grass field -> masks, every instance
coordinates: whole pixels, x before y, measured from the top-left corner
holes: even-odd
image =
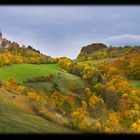
[[[23,95],[17,95],[13,100],[12,97],[12,93],[8,92],[3,89],[0,89],[0,133],[40,133],[74,133],[74,131],[70,129],[63,127],[52,122],[46,120],[36,115],[32,110],[32,109],[26,99]]]
[[[58,86],[61,90],[62,91],[67,94],[74,94],[69,90],[69,86],[71,83],[76,84],[80,87],[83,88],[84,88],[85,84],[84,83],[81,79],[81,78],[75,75],[70,74],[66,72],[61,72],[63,71],[58,70],[58,65],[56,64],[46,64],[42,65],[26,64],[19,64],[15,65],[8,66],[2,67],[0,67],[0,80],[6,80],[11,77],[15,78],[18,81],[16,82],[22,83],[28,79],[33,77],[42,76],[46,76],[50,73],[53,73],[54,75],[53,79],[52,77],[52,82],[58,83],[57,84]],[[51,89],[52,83],[50,82],[44,82],[42,83],[29,83],[28,86],[35,88],[39,90],[42,89],[46,91],[52,90]]]
[[[14,77],[17,81],[18,82],[22,83],[24,81],[30,78],[38,76],[44,76],[49,74],[47,73],[56,73],[58,72],[57,68],[57,64],[40,65],[28,64],[18,64],[16,65],[12,65],[8,66],[0,67],[0,80],[6,80],[10,77]]]

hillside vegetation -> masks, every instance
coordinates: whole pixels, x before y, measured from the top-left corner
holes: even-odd
[[[17,82],[22,83],[26,82],[29,79],[40,76],[47,76],[51,73],[53,75],[50,81],[44,82],[40,82],[38,81],[34,83],[32,82],[28,82],[26,85],[30,87],[34,88],[38,90],[40,90],[42,89],[49,92],[50,91],[51,91],[53,84],[56,83],[61,90],[67,94],[73,94],[73,93],[69,88],[69,86],[73,85],[76,86],[76,84],[79,88],[83,89],[85,85],[83,81],[77,76],[70,74],[69,73],[58,70],[58,65],[56,64],[39,65],[29,64],[16,64],[18,65],[14,65],[8,66],[0,67],[0,71],[1,77],[0,75],[0,80],[7,80],[12,77],[16,79]]]
[[[75,132],[67,128],[65,128],[61,126],[51,122],[35,114],[34,109],[33,111],[32,107],[26,99],[26,97],[22,95],[15,95],[1,88],[0,89],[0,133],[73,133]],[[13,97],[14,95],[14,99]]]
[[[117,47],[109,46],[109,47],[101,43],[94,43],[83,47],[82,47],[81,51],[77,56],[77,60],[80,61],[95,60],[106,58],[114,58],[119,57],[130,54],[134,52],[138,52],[136,51],[140,49],[140,46],[136,46],[130,47],[132,46]]]
[[[71,133],[75,132],[98,133],[140,133],[140,82],[139,84],[140,76],[140,46],[110,47],[107,46],[101,43],[96,43],[83,47],[76,60],[72,60],[66,57],[52,58],[42,54],[30,46],[26,48],[18,46],[16,43],[9,43],[9,46],[1,49],[0,60],[0,104],[0,132],[9,133],[9,132],[28,133],[47,133],[51,132],[56,133]]]
[[[102,47],[97,49],[96,47],[91,51],[91,47],[97,46],[95,44],[85,47],[81,51],[77,58],[77,61],[73,62],[68,58],[62,59],[59,63],[59,67],[71,73],[79,76],[90,85],[85,91],[88,99],[84,98],[86,109],[91,111],[90,115],[98,120],[100,124],[100,131],[108,133],[129,133],[131,132],[136,133],[140,133],[139,124],[140,110],[139,85],[140,75],[140,47],[138,46],[130,47],[132,46],[120,47],[117,48],[113,47],[108,47],[110,48],[105,47],[104,50]],[[106,61],[109,59],[111,61]],[[88,50],[90,53],[89,55]]]
[[[6,40],[4,40],[2,46],[2,48],[0,48],[0,66],[4,66],[14,64],[20,64],[24,63],[35,64],[45,64],[56,63],[58,62],[58,58],[52,58],[49,56],[45,55],[41,53],[40,52],[40,51],[35,49],[29,45],[28,47],[24,46],[25,45],[21,46],[19,44],[15,42],[11,42]]]

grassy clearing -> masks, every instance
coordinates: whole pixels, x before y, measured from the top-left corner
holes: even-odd
[[[75,75],[70,74],[66,72],[61,72],[63,71],[58,70],[58,65],[56,64],[37,65],[31,64],[19,64],[15,65],[8,66],[2,67],[0,67],[0,80],[6,80],[11,77],[15,78],[18,81],[16,82],[22,83],[28,79],[31,78],[39,76],[46,76],[50,73],[53,73],[54,75],[54,76],[51,80],[53,81],[51,82],[45,82],[33,83],[25,84],[31,87],[35,88],[38,90],[42,89],[49,92],[50,91],[52,86],[52,82],[53,82],[57,83],[58,87],[65,93],[70,94],[74,94],[69,90],[69,86],[71,83],[76,84],[80,87],[83,88],[84,88],[85,84],[84,83],[81,79],[81,78]]]
[[[63,73],[59,75],[57,74],[52,78],[51,79],[49,82],[45,82],[29,83],[24,84],[29,87],[34,88],[38,91],[42,90],[46,92],[46,93],[52,91],[53,83],[56,83],[57,84],[59,89],[66,94],[73,95],[71,94],[75,94],[69,89],[69,87],[71,84],[76,84],[77,86],[78,87],[82,89],[84,89],[85,85],[81,78],[77,76],[67,73],[64,73],[63,71]]]
[[[129,81],[131,85],[135,88],[136,88],[137,92],[138,90],[138,94],[140,97],[140,80],[131,80]]]
[[[12,77],[16,79],[17,81],[21,83],[26,80],[33,77],[42,76],[47,76],[49,72],[50,73],[51,72],[52,73],[56,73],[58,72],[57,68],[57,64],[40,65],[28,64],[18,64],[16,65],[12,65],[8,66],[0,67],[0,80],[6,80],[10,77]]]
[[[0,89],[0,133],[74,133],[74,131],[56,124],[52,122],[46,120],[38,116],[33,112],[31,107],[30,106],[27,102],[25,97],[22,95],[17,95],[13,100],[12,98],[12,94],[2,89]]]
[[[71,84],[75,84],[78,86],[76,87],[84,88],[84,86],[85,86],[83,81],[82,81],[80,77],[67,73],[66,74],[60,75],[58,75],[52,78],[52,81],[57,83],[59,88],[62,90],[60,91],[64,91],[63,92],[68,94],[72,94],[72,93],[69,88],[70,83]]]

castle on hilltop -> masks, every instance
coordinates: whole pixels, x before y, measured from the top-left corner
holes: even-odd
[[[2,47],[2,44],[3,40],[1,30],[0,32],[0,47]]]

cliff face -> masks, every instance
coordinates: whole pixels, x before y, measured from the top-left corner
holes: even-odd
[[[81,52],[86,54],[90,54],[94,52],[93,51],[101,50],[106,48],[108,47],[104,44],[100,43],[95,43],[82,47]]]

